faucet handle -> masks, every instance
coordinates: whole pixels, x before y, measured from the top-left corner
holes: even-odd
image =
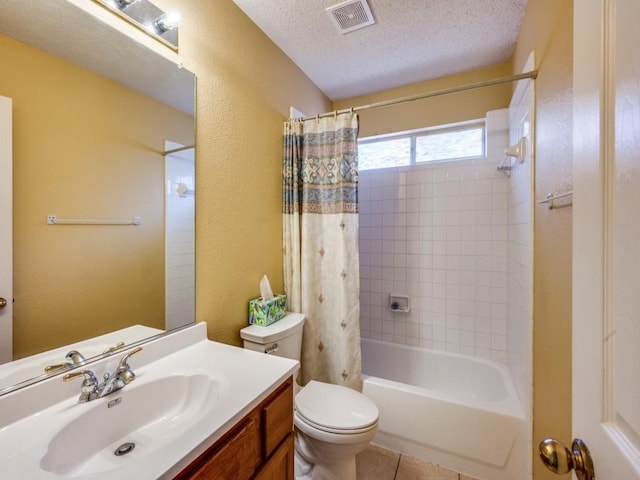
[[[126,343],[121,341],[103,351],[103,354],[110,353],[120,349],[124,347]]]
[[[128,364],[128,362],[129,358],[135,354],[136,354],[142,350],[142,347],[138,347],[125,354],[122,358],[119,365],[119,370],[126,369],[130,368]]]
[[[51,365],[44,367],[44,373],[49,374],[65,370],[66,369],[74,366],[70,363],[65,363],[61,364]]]
[[[125,354],[122,358],[119,365],[117,373],[118,377],[123,384],[129,384],[135,379],[136,375],[131,369],[128,363],[129,358],[133,355],[141,351],[143,347],[138,347]]]
[[[78,377],[83,376],[84,378],[82,385],[84,387],[95,386],[99,385],[97,379],[91,370],[82,370],[81,371],[77,371],[66,374],[63,377],[63,381],[66,382]]]
[[[82,370],[65,374],[63,377],[63,381],[68,381],[78,377],[83,376],[84,378],[81,389],[81,393],[78,401],[82,403],[90,401],[98,397],[99,384],[97,379],[91,370]]]

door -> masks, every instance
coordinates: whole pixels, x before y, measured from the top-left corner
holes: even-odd
[[[573,353],[573,434],[584,441],[591,451],[597,480],[640,480],[640,52],[637,47],[640,43],[640,3],[636,0],[581,0],[574,2],[574,126]]]
[[[11,112],[12,104],[11,99],[0,96],[0,364],[12,360],[12,336],[13,329],[12,308],[13,304],[12,281],[12,168],[12,119]]]

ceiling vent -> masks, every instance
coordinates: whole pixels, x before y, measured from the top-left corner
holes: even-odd
[[[326,10],[331,19],[340,33],[345,34],[365,27],[375,23],[372,13],[369,6],[365,0],[348,0],[339,4],[327,8]]]

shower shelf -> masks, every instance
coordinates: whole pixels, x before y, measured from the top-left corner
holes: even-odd
[[[390,294],[389,299],[389,310],[393,312],[404,313],[408,313],[410,310],[410,303],[409,296],[405,295]]]

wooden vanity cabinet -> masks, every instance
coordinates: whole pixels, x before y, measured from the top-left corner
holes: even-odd
[[[175,480],[294,480],[293,411],[293,380],[289,378],[207,450],[173,479]]]
[[[263,465],[254,478],[254,480],[294,480],[294,433],[290,432],[280,446],[271,457],[268,462]]]

